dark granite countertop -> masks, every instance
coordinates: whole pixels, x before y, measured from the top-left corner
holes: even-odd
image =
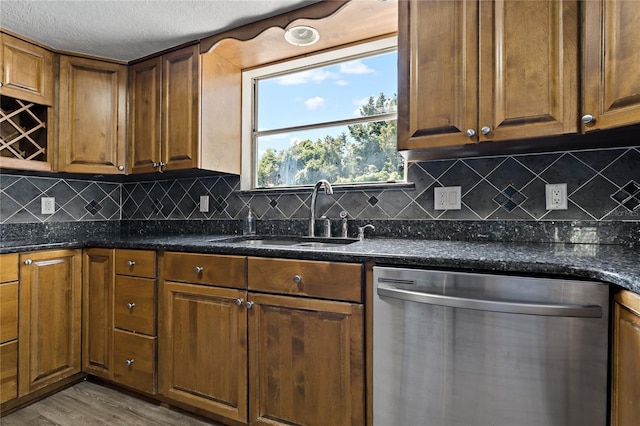
[[[115,237],[101,240],[29,242],[23,241],[1,241],[0,254],[47,249],[78,247],[104,247],[228,254],[352,262],[375,262],[379,264],[415,266],[436,269],[454,269],[471,271],[554,276],[596,280],[614,284],[640,294],[640,248],[632,248],[616,245],[545,243],[475,242],[411,239],[372,238],[366,241],[326,248],[317,248],[293,246],[254,246],[246,243],[228,242],[230,235],[171,235],[160,237],[137,236],[133,237]]]

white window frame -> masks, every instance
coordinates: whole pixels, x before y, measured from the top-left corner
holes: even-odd
[[[254,104],[256,87],[255,80],[265,78],[316,67],[346,60],[350,58],[355,59],[359,56],[364,57],[377,53],[384,53],[397,49],[397,37],[393,36],[340,49],[333,50],[301,58],[248,70],[242,72],[242,159],[240,183],[241,190],[263,189],[257,187],[257,154],[255,136],[255,112],[257,108]],[[387,113],[382,119],[390,119]],[[371,117],[367,117],[364,121],[371,121]],[[274,191],[283,187],[275,187]],[[307,186],[300,186],[301,189]]]

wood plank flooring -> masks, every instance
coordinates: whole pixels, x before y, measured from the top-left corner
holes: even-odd
[[[121,426],[185,426],[220,425],[216,423],[195,418],[181,412],[174,411],[164,407],[150,403],[95,383],[84,381],[35,403],[0,419],[0,425],[5,426],[39,425],[44,426],[87,426],[92,425]]]

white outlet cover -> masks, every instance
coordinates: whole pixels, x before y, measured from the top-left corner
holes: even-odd
[[[200,199],[199,208],[200,212],[209,212],[209,196],[205,195],[201,196],[200,195]]]
[[[434,187],[434,210],[461,210],[461,186],[452,186],[450,187]]]
[[[545,190],[546,192],[546,210],[567,210],[568,206],[567,183],[561,184],[546,184]]]
[[[41,214],[54,214],[55,212],[55,197],[41,197]]]

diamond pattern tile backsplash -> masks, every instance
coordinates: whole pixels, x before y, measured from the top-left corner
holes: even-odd
[[[346,211],[349,218],[364,220],[408,219],[441,220],[506,220],[555,221],[559,220],[640,221],[640,147],[606,149],[433,161],[409,164],[408,179],[414,186],[379,189],[336,189],[333,195],[320,195],[317,200],[317,213],[331,218],[339,218],[342,211]],[[310,190],[271,193],[239,191],[239,178],[232,175],[148,181],[122,184],[79,180],[23,176],[5,173],[0,176],[0,223],[58,222],[133,219],[203,220],[236,219],[245,217],[248,203],[259,219],[295,219],[308,217]],[[434,210],[434,186],[462,186],[462,208],[458,210]],[[567,183],[568,210],[546,210],[544,185]],[[40,197],[55,197],[56,213],[52,215],[40,215]],[[199,212],[200,196],[209,196],[209,212]]]

